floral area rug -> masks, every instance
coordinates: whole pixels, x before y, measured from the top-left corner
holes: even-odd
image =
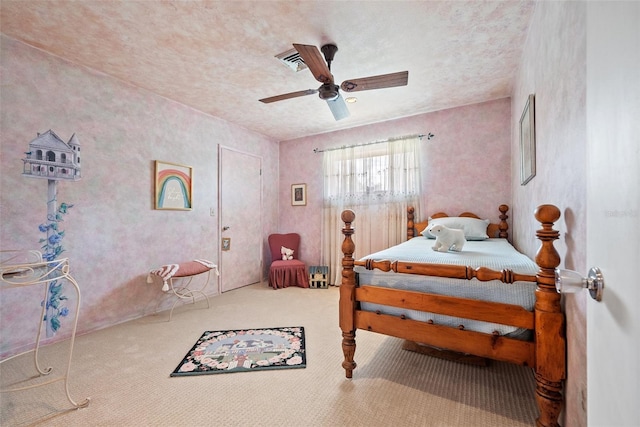
[[[217,331],[205,331],[170,376],[182,376],[223,373],[256,371],[272,369],[305,368],[306,364],[304,327],[280,327],[276,328]]]

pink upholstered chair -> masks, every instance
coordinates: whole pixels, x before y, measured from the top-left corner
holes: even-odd
[[[300,234],[294,233],[288,233],[286,234],[273,234],[268,237],[268,241],[271,254],[271,264],[269,274],[269,285],[275,289],[291,286],[297,286],[307,288],[309,287],[309,281],[307,269],[305,263],[299,259]],[[282,260],[281,248],[282,246],[293,250],[293,260]]]

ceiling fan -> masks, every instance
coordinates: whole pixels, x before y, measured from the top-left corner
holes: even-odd
[[[320,98],[326,101],[336,121],[349,117],[349,112],[347,106],[339,91],[341,89],[346,92],[352,92],[408,85],[408,71],[399,72],[368,77],[346,80],[339,86],[334,83],[334,78],[330,70],[335,53],[339,49],[333,44],[322,45],[321,50],[324,55],[324,60],[316,46],[299,44],[292,44],[316,79],[323,84],[317,89],[309,89],[261,99],[259,101],[265,103],[269,103],[318,93]]]

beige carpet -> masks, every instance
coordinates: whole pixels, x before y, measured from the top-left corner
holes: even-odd
[[[537,413],[534,398],[534,384],[531,369],[495,362],[487,368],[461,364],[401,350],[402,340],[358,330],[355,358],[358,364],[352,380],[345,379],[342,367],[341,334],[338,325],[338,288],[312,289],[290,288],[274,290],[262,283],[212,297],[210,310],[203,301],[177,308],[170,323],[167,311],[76,338],[70,383],[71,397],[78,401],[91,397],[88,408],[68,411],[69,405],[61,382],[31,390],[1,394],[1,425],[92,426],[274,426],[279,425],[332,426],[529,426],[534,424]],[[281,370],[186,377],[168,377],[204,330],[270,327],[304,325],[307,339],[307,367],[303,369]],[[33,375],[33,359],[30,353],[4,363],[0,371],[3,387]],[[41,350],[44,363],[63,368],[65,345],[55,344]]]

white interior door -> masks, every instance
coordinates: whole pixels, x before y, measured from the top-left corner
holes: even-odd
[[[224,292],[261,281],[262,261],[262,198],[261,157],[220,146],[219,154],[220,196],[219,218],[220,222],[220,289]]]
[[[640,264],[640,153],[638,137],[640,131],[640,2],[587,2],[587,194],[587,267],[601,267],[605,281],[602,303],[588,298],[587,309],[587,346],[588,424],[592,426],[640,426],[640,289],[637,269]]]

